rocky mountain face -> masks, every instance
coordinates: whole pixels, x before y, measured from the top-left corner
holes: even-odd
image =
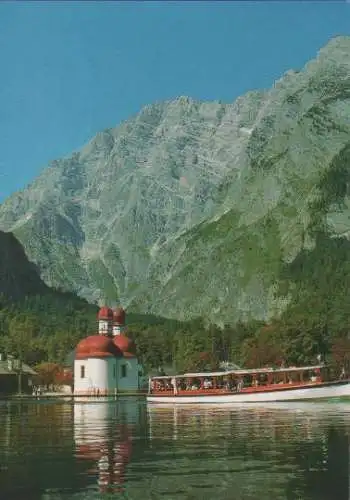
[[[0,207],[0,229],[13,232],[23,245],[28,256],[40,269],[43,280],[48,284],[74,291],[88,299],[122,304],[135,310],[184,319],[201,315],[221,324],[251,317],[265,318],[284,310],[293,292],[290,287],[281,294],[279,290],[286,269],[302,254],[315,251],[321,234],[327,238],[347,238],[350,230],[349,174],[350,170],[350,36],[332,39],[301,71],[291,71],[282,76],[270,90],[249,92],[231,104],[216,102],[199,102],[186,97],[145,107],[138,115],[117,127],[100,133],[79,151],[65,159],[53,161],[31,185],[7,199]]]
[[[0,294],[12,299],[19,299],[27,295],[44,293],[49,289],[40,278],[36,267],[33,263],[29,262],[21,245],[12,233],[7,233],[0,231]]]

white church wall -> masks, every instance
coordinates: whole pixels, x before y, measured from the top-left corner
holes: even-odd
[[[108,380],[107,385],[109,394],[114,394],[116,393],[117,383],[117,373],[118,375],[117,368],[117,359],[113,357],[114,358],[109,358],[108,371]]]
[[[90,384],[89,380],[88,359],[83,359],[79,360],[74,360],[74,393],[79,394],[88,394]]]
[[[112,358],[91,358],[80,360],[75,360],[74,367],[74,393],[77,394],[101,394],[99,395],[114,393],[116,369],[116,359],[111,357]]]
[[[118,391],[137,391],[139,388],[138,363],[137,358],[117,358],[117,378],[118,376],[117,387]]]

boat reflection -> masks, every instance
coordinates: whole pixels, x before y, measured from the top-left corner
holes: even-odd
[[[350,451],[349,446],[350,422],[350,404],[318,404],[312,403],[270,404],[229,408],[210,405],[173,405],[148,405],[149,435],[152,447],[157,449],[169,438],[176,442],[176,447],[187,448],[193,443],[204,457],[206,450],[205,443],[211,443],[212,450],[221,448],[221,454],[226,456],[225,462],[227,467],[232,464],[231,471],[236,470],[233,464],[259,461],[262,464],[269,464],[271,457],[281,457],[266,468],[262,482],[267,492],[269,478],[277,475],[271,474],[275,471],[280,473],[279,466],[289,468],[292,473],[289,478],[285,475],[286,483],[280,485],[284,493],[293,491],[295,495],[298,488],[303,487],[302,498],[331,498],[333,491],[335,481],[337,485],[337,499],[348,500],[349,494]],[[228,485],[232,482],[231,473],[224,478]],[[243,482],[242,475],[239,480]]]
[[[132,438],[133,428],[138,420],[138,405],[119,401],[107,403],[91,402],[75,403],[74,408],[74,429],[75,455],[78,462],[86,462],[89,466],[85,473],[89,478],[94,477],[100,493],[124,492],[126,477],[126,468],[130,461],[132,453]]]
[[[243,439],[248,439],[262,434],[272,440],[290,440],[294,438],[305,440],[321,439],[325,432],[325,428],[318,423],[324,412],[336,418],[342,418],[349,432],[350,430],[350,404],[334,404],[330,405],[310,403],[278,404],[267,403],[258,405],[236,407],[221,407],[217,405],[148,405],[149,427],[149,433],[151,441],[157,438],[171,435],[173,440],[184,439],[191,434],[197,433],[199,438],[212,437],[219,428],[221,433],[223,428],[229,426],[230,433],[234,432]]]

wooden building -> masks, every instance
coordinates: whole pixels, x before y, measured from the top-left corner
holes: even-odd
[[[4,355],[0,355],[0,396],[5,395],[14,394],[20,392],[31,394],[36,372],[29,366],[24,363],[20,363],[18,360],[11,356],[5,358]]]

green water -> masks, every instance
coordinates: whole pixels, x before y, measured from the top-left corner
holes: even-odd
[[[155,407],[148,410],[144,400],[126,398],[117,402],[60,403],[51,401],[0,402],[0,498],[6,500],[20,500],[97,499],[122,498],[136,500],[275,500],[280,499],[325,500],[350,500],[349,486],[350,426],[350,404],[339,402],[335,404],[308,403],[241,407]]]

